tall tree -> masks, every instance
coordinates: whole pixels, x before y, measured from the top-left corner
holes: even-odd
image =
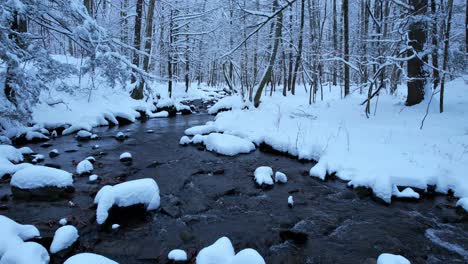
[[[305,21],[305,0],[301,0],[301,10],[299,38],[298,48],[296,60],[294,68],[294,72],[292,80],[292,85],[291,92],[293,95],[295,94],[296,80],[299,69],[299,67],[301,64],[302,57],[303,41],[304,19]]]
[[[338,36],[337,17],[337,7],[336,0],[333,0],[333,4],[332,2],[333,8],[333,52],[335,57],[338,49]],[[333,62],[332,69],[332,79],[333,85],[337,86],[337,75],[336,62]]]
[[[136,13],[134,27],[134,41],[133,48],[134,46],[133,58],[132,62],[135,66],[139,67],[140,63],[140,57],[139,55],[141,40],[142,16],[143,14],[143,0],[137,0],[136,5]],[[131,78],[131,83],[136,83],[137,79],[136,72],[134,71]]]
[[[425,92],[425,88],[424,90],[426,74],[424,70],[424,62],[420,55],[424,48],[424,45],[426,41],[426,25],[424,17],[427,11],[427,0],[410,0],[409,2],[412,8],[413,12],[410,18],[409,31],[408,35],[409,39],[409,45],[413,48],[409,55],[413,57],[407,62],[407,73],[409,80],[407,81],[408,93],[406,103],[407,106],[418,104],[424,100]]]
[[[444,36],[444,47],[443,70],[443,74],[441,82],[440,99],[440,103],[439,108],[441,114],[444,110],[444,97],[445,83],[446,73],[448,65],[449,50],[451,25],[453,5],[453,0],[448,0],[447,5],[447,13],[446,28]]]
[[[348,4],[348,0],[343,0],[342,13],[343,11],[343,21],[344,27],[343,31],[344,35],[344,58],[345,62],[344,67],[344,94],[346,97],[349,93],[350,91],[350,79],[349,64],[348,66],[349,60],[349,17]]]

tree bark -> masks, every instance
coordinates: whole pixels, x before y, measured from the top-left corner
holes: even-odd
[[[424,65],[423,59],[416,56],[407,62],[407,74],[409,79],[407,83],[408,89],[408,93],[406,103],[407,107],[418,104],[424,100],[425,93],[424,88],[426,75],[423,67]],[[427,0],[410,0],[410,4],[414,10],[412,19],[415,20],[410,22],[409,29],[409,44],[414,50],[408,55],[418,54],[423,51],[426,40],[426,33],[425,28],[426,24],[420,16],[425,16],[427,9]]]
[[[438,19],[437,21],[436,5],[435,0],[431,0],[431,13],[433,17],[432,20],[433,21],[432,26],[432,64],[434,68],[433,69],[433,89],[436,89],[439,83],[440,79],[438,68],[439,67],[438,62],[438,33],[437,29],[438,23],[437,25]]]
[[[349,61],[349,26],[348,5],[348,0],[343,0],[343,8],[342,6],[343,12],[344,34],[344,59],[347,63],[345,63],[344,68],[344,94],[345,96],[349,95],[350,87],[350,75],[348,63]]]
[[[305,19],[305,0],[301,0],[301,9],[300,26],[299,39],[298,48],[298,52],[295,64],[293,77],[292,80],[292,85],[291,92],[294,96],[295,92],[296,80],[298,71],[300,66],[302,57],[303,41],[304,17]]]
[[[337,11],[336,0],[333,0],[333,51],[335,55],[336,56],[338,48],[338,38],[337,19]],[[332,82],[335,87],[337,84],[337,75],[336,62],[333,62],[332,75]],[[313,26],[311,25],[310,25],[311,27]]]
[[[134,45],[133,45],[135,50],[133,53],[133,58],[132,62],[135,66],[139,67],[140,65],[140,58],[138,52],[140,50],[141,36],[142,18],[143,0],[137,0],[136,7],[136,12],[134,30]],[[137,78],[136,73],[134,70],[131,79],[131,83],[135,83],[137,82]]]
[[[274,43],[270,57],[269,63],[268,67],[266,71],[256,92],[254,99],[254,106],[257,107],[260,105],[260,100],[262,93],[262,92],[266,85],[270,82],[274,64],[275,64],[276,57],[280,40],[282,36],[282,34],[283,12],[280,12],[277,17]],[[273,3],[274,10],[278,9],[278,0],[274,0]]]
[[[440,102],[439,109],[441,114],[444,110],[444,96],[446,72],[448,67],[449,47],[450,42],[449,40],[450,36],[451,24],[453,5],[453,0],[448,0],[447,5],[447,21],[445,33],[444,38],[444,50],[443,67],[443,71],[444,71],[441,82],[440,98]]]

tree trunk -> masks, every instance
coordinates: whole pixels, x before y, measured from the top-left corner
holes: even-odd
[[[280,40],[282,37],[282,28],[283,16],[283,12],[280,12],[277,17],[275,34],[274,43],[270,57],[269,64],[267,69],[256,92],[254,99],[254,106],[257,107],[260,105],[260,100],[264,87],[270,82],[274,64],[275,64],[276,57]],[[274,0],[273,3],[274,10],[278,9],[278,0]]]
[[[439,83],[439,75],[438,66],[439,68],[438,61],[438,35],[437,28],[438,24],[435,0],[431,0],[431,13],[433,18],[432,19],[433,23],[432,24],[432,64],[434,68],[433,69],[433,89],[436,89]]]
[[[143,71],[148,72],[150,63],[150,58],[152,46],[153,23],[155,4],[156,0],[150,0],[147,13],[145,33],[144,50],[147,55],[144,55],[143,62]],[[145,80],[142,78],[137,87],[134,88],[131,94],[131,98],[139,100],[144,98],[144,94],[143,92],[145,84]]]
[[[134,28],[134,47],[135,51],[133,53],[133,58],[132,62],[135,66],[139,67],[140,65],[140,59],[138,51],[140,50],[141,35],[142,19],[143,0],[137,0],[136,7],[136,12]],[[135,71],[134,70],[131,79],[131,83],[136,83],[137,81],[137,76]]]
[[[168,74],[168,92],[170,99],[172,96],[172,83],[173,73],[172,54],[173,34],[173,29],[174,25],[173,20],[173,11],[171,8],[170,17],[169,34],[169,38],[168,57],[168,70],[167,68]]]
[[[349,63],[349,28],[348,7],[348,0],[343,0],[343,6],[342,8],[343,12],[344,34],[344,60]],[[344,94],[345,96],[349,95],[350,87],[350,76],[349,67],[347,63],[345,63],[344,68]]]
[[[87,11],[89,16],[94,17],[93,10],[93,0],[84,0],[84,2],[83,3]]]
[[[335,55],[336,56],[338,48],[338,38],[337,19],[337,11],[336,0],[333,0],[333,52]],[[335,86],[337,85],[337,75],[336,62],[333,62],[332,77],[332,81]],[[311,27],[313,26],[311,25],[310,25]]]
[[[444,110],[444,100],[445,78],[446,76],[445,71],[446,73],[448,67],[449,47],[450,42],[449,40],[450,36],[451,24],[453,5],[453,0],[448,0],[447,5],[447,22],[444,39],[444,50],[443,67],[443,71],[444,71],[441,82],[440,99],[440,104],[439,106],[441,114]]]
[[[408,89],[408,93],[406,103],[407,107],[418,104],[424,100],[425,93],[424,89],[425,83],[424,61],[420,58],[415,56],[415,57],[409,60],[407,64],[407,74],[409,79],[407,83]],[[412,21],[410,22],[409,29],[409,45],[413,48],[414,52],[410,52],[410,56],[417,54],[423,51],[426,40],[425,23],[423,18],[417,16],[425,16],[427,9],[427,0],[410,0],[410,4],[414,9]]]
[[[305,16],[305,0],[301,0],[301,9],[300,26],[299,39],[298,48],[298,52],[295,64],[293,77],[292,81],[292,85],[291,92],[294,96],[295,92],[296,80],[298,71],[300,66],[302,57],[303,39],[304,20]]]

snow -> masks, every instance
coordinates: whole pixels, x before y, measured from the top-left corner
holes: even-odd
[[[457,207],[461,207],[462,208],[467,212],[468,212],[468,197],[464,197],[464,198],[459,199],[456,204]]]
[[[80,130],[76,135],[77,138],[90,138],[93,134],[85,130]]]
[[[217,102],[212,106],[208,109],[208,113],[211,114],[215,114],[219,112],[221,110],[242,109],[244,105],[243,102],[242,98],[243,97],[235,95],[237,96],[231,96],[223,98]]]
[[[98,175],[94,174],[89,176],[89,181],[92,182],[96,181],[98,179]]]
[[[10,247],[14,252],[18,246],[23,243],[24,240],[28,240],[40,236],[39,230],[35,227],[31,225],[22,225],[7,217],[0,214],[0,228],[1,232],[0,241],[0,258],[7,252]]]
[[[10,182],[11,186],[14,186],[21,189],[30,189],[51,186],[62,188],[74,185],[73,182],[72,174],[62,170],[44,166],[29,166],[14,173],[12,177]]]
[[[59,220],[59,224],[63,226],[67,224],[68,222],[69,221],[65,218],[63,218]]]
[[[465,177],[468,166],[467,148],[468,144],[468,126],[466,120],[468,113],[468,88],[461,77],[447,83],[447,90],[444,113],[439,113],[437,95],[429,108],[429,114],[421,130],[421,121],[427,111],[427,101],[412,107],[405,107],[406,86],[399,87],[397,95],[390,95],[382,91],[379,98],[377,111],[374,116],[375,103],[372,108],[372,114],[367,118],[361,103],[366,99],[366,95],[355,92],[343,99],[340,98],[340,86],[330,86],[330,92],[324,88],[324,101],[319,100],[311,105],[308,104],[308,96],[303,89],[298,89],[295,96],[282,96],[280,89],[271,96],[263,96],[259,108],[239,109],[218,113],[213,123],[186,129],[186,135],[205,133],[214,131],[239,137],[259,145],[264,143],[279,151],[307,160],[314,160],[318,162],[310,171],[310,175],[324,180],[327,174],[334,174],[342,180],[347,181],[350,187],[363,187],[372,189],[375,195],[384,201],[391,203],[394,185],[426,190],[428,185],[435,185],[437,192],[446,193],[451,189],[456,197],[468,197],[468,182]],[[411,195],[409,191],[403,195]]]
[[[27,147],[22,147],[18,149],[20,150],[19,151],[24,155],[27,154],[25,155],[29,154],[33,154],[34,152],[31,148]]]
[[[257,184],[261,186],[261,185],[265,184],[266,185],[273,185],[273,178],[272,180],[273,171],[271,167],[263,166],[261,166],[256,169],[254,173],[254,178]]]
[[[255,150],[255,145],[249,141],[236,136],[225,134],[216,133],[212,133],[203,137],[203,141],[208,151],[213,151],[220,154],[230,156],[234,156],[238,154],[244,153],[248,153]]]
[[[179,142],[180,145],[187,145],[191,143],[192,142],[188,136],[185,136],[181,137],[181,138]]]
[[[208,134],[213,132],[217,132],[216,125],[215,127],[214,122],[210,121],[208,121],[205,125],[201,125],[192,127],[185,130],[185,134],[189,136],[192,136],[200,134],[201,135]]]
[[[294,205],[294,201],[293,196],[289,196],[288,199],[288,205],[292,207]]]
[[[178,249],[174,249],[169,252],[168,257],[169,260],[178,261],[187,261],[188,257],[187,258],[187,254],[184,250]]]
[[[279,171],[278,171],[276,172],[275,173],[275,182],[286,183],[287,183],[288,180],[286,174],[283,173]]]
[[[65,225],[56,230],[55,234],[54,235],[52,243],[50,247],[50,251],[53,255],[54,254],[69,247],[74,244],[77,240],[79,236],[78,231],[74,226],[70,225]]]
[[[49,154],[49,155],[53,154],[51,155],[58,155],[61,153],[56,149],[54,149],[50,151]]]
[[[213,244],[201,250],[196,258],[196,263],[199,264],[265,264],[265,262],[261,255],[256,251],[252,249],[248,248],[243,250],[236,254],[232,245],[231,241],[226,237],[221,237]]]
[[[151,118],[165,118],[169,116],[169,113],[166,111],[159,111],[161,112],[154,113],[150,113],[147,115]]]
[[[10,160],[8,161],[15,162],[19,162],[23,161],[23,154],[21,150],[14,147],[10,145],[0,145],[0,158]]]
[[[393,187],[393,196],[400,198],[408,198],[419,199],[420,197],[420,195],[411,188],[409,187],[405,188],[404,190],[400,192],[395,184]]]
[[[114,261],[103,256],[92,253],[81,253],[73,256],[67,259],[64,263],[65,264],[84,264],[82,263],[91,264],[118,264],[118,263]]]
[[[34,154],[36,155],[32,155],[33,159],[32,161],[33,163],[37,163],[43,161],[44,161],[45,157],[44,155],[40,154]]]
[[[18,245],[13,248],[9,249],[2,257],[0,261],[0,264],[48,264],[50,259],[49,255],[46,249],[41,245],[37,243],[33,242],[26,242]]]
[[[410,261],[403,257],[404,256],[390,254],[386,253],[384,253],[380,255],[377,260],[377,264],[410,264]]]
[[[112,224],[111,228],[114,230],[118,229],[120,226],[119,224]]]
[[[121,160],[125,160],[132,159],[132,157],[131,153],[127,152],[125,152],[121,154],[119,159]]]
[[[80,175],[83,174],[87,173],[91,173],[93,170],[94,169],[92,164],[88,159],[82,160],[84,161],[79,162],[76,168],[76,173]]]
[[[147,210],[154,210],[158,208],[160,203],[159,187],[154,179],[146,178],[121,183],[113,186],[107,185],[101,188],[97,194],[94,201],[97,205],[96,216],[98,224],[103,224],[106,220],[108,216],[108,210],[114,205],[121,207],[125,207],[138,204],[144,204]]]

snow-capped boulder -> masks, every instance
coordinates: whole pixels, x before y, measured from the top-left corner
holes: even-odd
[[[275,182],[286,183],[287,183],[288,180],[286,174],[283,173],[279,171],[278,171],[276,172],[275,173]]]
[[[384,253],[380,255],[377,260],[377,264],[410,264],[410,261],[402,256],[401,255],[397,255],[385,253]]]
[[[156,104],[156,111],[154,112],[161,112],[163,111],[168,113],[167,117],[172,117],[176,116],[177,113],[177,109],[174,102],[171,98],[163,98],[165,99],[160,99]]]
[[[148,114],[149,118],[165,118],[169,117],[169,112],[165,111],[159,111],[161,112],[152,113]]]
[[[127,152],[125,152],[121,154],[119,158],[120,161],[123,162],[128,162],[132,161],[133,158],[132,157],[131,153]]]
[[[80,175],[87,174],[87,173],[91,173],[93,170],[94,169],[92,163],[87,159],[84,160],[78,163],[76,170],[76,173]]]
[[[191,141],[189,137],[185,136],[181,137],[181,138],[179,142],[180,145],[187,145],[191,143]]]
[[[242,138],[236,136],[225,134],[216,133],[212,133],[204,137],[203,142],[207,150],[216,152],[216,153],[229,156],[233,156],[244,153],[248,153],[255,150],[255,146],[252,142]]]
[[[80,253],[69,258],[63,263],[66,264],[114,264],[118,264],[118,263],[110,259],[100,255],[92,253]]]
[[[50,153],[48,154],[50,158],[53,158],[59,156],[60,152],[56,149],[54,149],[48,152]]]
[[[90,175],[88,179],[90,183],[91,182],[95,182],[99,178],[98,175],[94,174],[92,175]]]
[[[3,158],[15,163],[23,161],[23,153],[19,150],[21,149],[16,149],[16,148],[10,145],[0,145],[0,158]]]
[[[50,247],[50,251],[53,255],[54,254],[60,251],[68,248],[74,244],[77,240],[79,236],[78,231],[74,226],[70,225],[65,225],[56,230],[55,234],[54,235],[52,243]]]
[[[114,136],[117,140],[122,141],[128,138],[128,136],[122,132],[119,132]]]
[[[0,214],[0,228],[1,232],[0,239],[0,259],[6,252],[10,247],[14,249],[19,245],[23,243],[24,240],[28,240],[40,236],[39,230],[35,226],[31,225],[22,225],[7,217]]]
[[[412,188],[408,187],[403,190],[404,191],[399,191],[398,187],[395,185],[393,185],[393,188],[392,195],[397,198],[404,199],[419,199],[420,197],[419,193],[415,192]]]
[[[144,206],[148,211],[157,209],[160,204],[159,188],[156,182],[150,178],[145,178],[121,183],[113,186],[107,185],[100,189],[95,198],[94,203],[97,204],[96,218],[98,224],[103,224],[109,216],[109,211],[113,206],[122,207],[127,207],[140,204]]]
[[[112,224],[111,228],[113,229],[111,230],[116,230],[121,226],[118,224]]]
[[[175,250],[171,250],[168,255],[168,259],[176,262],[180,262],[187,261],[188,259],[187,254],[184,250],[178,249],[173,249]]]
[[[59,224],[62,226],[66,225],[68,222],[67,218],[62,218],[59,220]]]
[[[288,199],[288,205],[291,209],[294,205],[294,201],[293,196],[289,196]]]
[[[91,162],[93,165],[96,161],[96,158],[92,156],[89,156],[84,159],[87,160]]]
[[[209,121],[204,125],[194,126],[187,129],[183,132],[187,135],[190,136],[199,135],[197,134],[203,135],[208,134],[213,132],[217,132],[217,129],[213,121]]]
[[[459,199],[456,204],[456,206],[459,210],[460,211],[464,212],[464,213],[468,214],[468,197],[464,197],[464,198]]]
[[[5,252],[1,258],[0,264],[48,264],[50,260],[49,254],[45,248],[41,245],[37,243],[33,242],[24,242],[26,243],[21,243],[16,246],[11,248]]]
[[[258,186],[271,185],[269,186],[273,185],[273,178],[272,180],[273,171],[271,167],[265,166],[261,166],[256,169],[254,173],[254,177],[255,181]]]
[[[85,130],[80,130],[76,135],[77,140],[85,141],[91,139],[91,136],[94,135],[90,132]]]
[[[27,167],[33,166],[32,164],[28,163],[13,164],[12,162],[6,159],[4,159],[0,157],[0,179],[1,179],[6,175],[11,175],[15,173],[17,171],[23,169]]]
[[[24,198],[36,197],[48,199],[52,199],[68,195],[69,194],[74,191],[72,174],[62,170],[44,166],[29,166],[14,173],[10,182],[12,192],[15,197]]]
[[[41,162],[45,160],[45,156],[41,154],[36,154],[32,155],[32,157],[33,158],[31,162],[34,164]]]
[[[208,109],[208,113],[211,114],[216,114],[219,112],[224,111],[228,111],[234,109],[242,109],[244,105],[243,101],[241,96],[236,95],[234,96],[228,96],[221,99]]]
[[[196,258],[196,263],[199,264],[261,264],[265,264],[264,260],[258,252],[252,249],[245,249],[236,254],[232,245],[231,241],[226,237],[221,237],[213,244],[201,250]]]

